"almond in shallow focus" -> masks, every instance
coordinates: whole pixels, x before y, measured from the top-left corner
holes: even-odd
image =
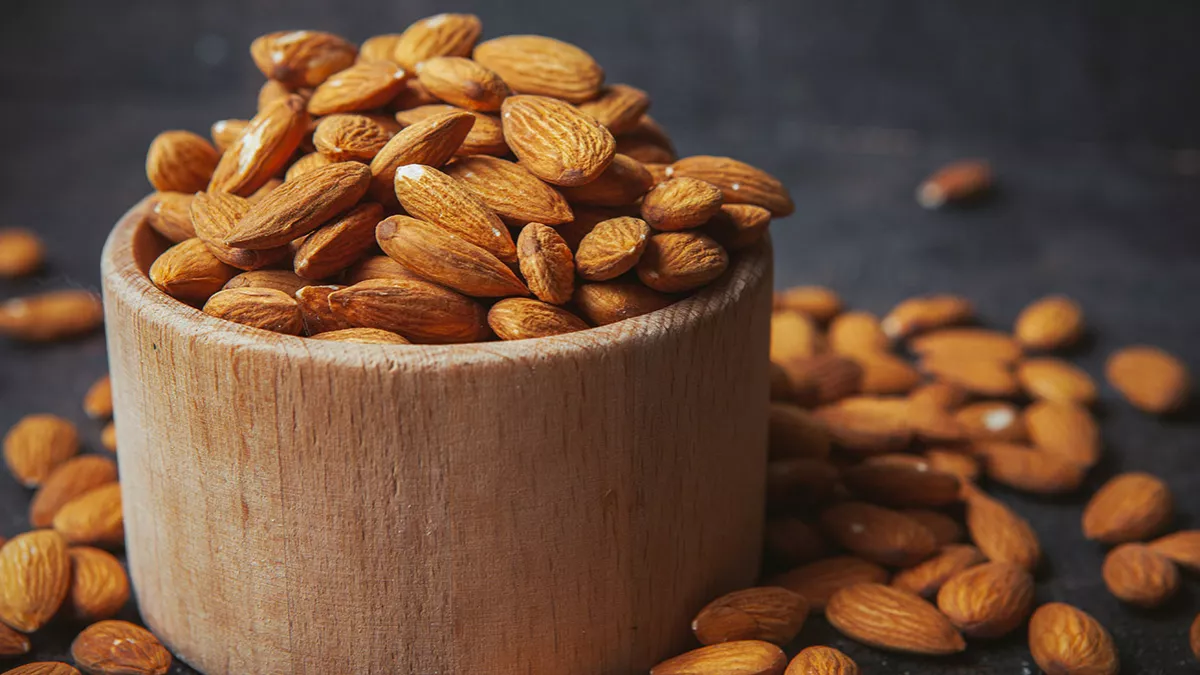
[[[795,206],[783,183],[763,170],[732,158],[703,155],[676,159],[670,138],[647,114],[652,96],[628,84],[605,83],[605,71],[583,48],[544,36],[517,35],[482,40],[483,24],[473,15],[453,14],[422,19],[401,33],[372,37],[359,49],[336,35],[315,31],[268,33],[253,42],[250,55],[268,80],[260,92],[256,115],[240,110],[211,127],[215,146],[191,131],[170,131],[157,136],[147,158],[147,174],[158,191],[149,224],[175,245],[151,265],[150,278],[163,292],[212,316],[264,330],[308,336],[351,328],[387,330],[415,343],[448,343],[541,337],[600,326],[661,309],[724,277],[742,253],[760,242],[772,217],[789,215]],[[232,292],[236,270],[294,271],[303,286],[347,287],[327,294],[275,288],[293,299],[266,292]],[[408,287],[358,289],[357,266],[380,253],[393,259],[407,275]],[[539,301],[507,302],[532,295]]]

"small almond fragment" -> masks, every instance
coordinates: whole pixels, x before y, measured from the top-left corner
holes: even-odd
[[[560,188],[562,195],[572,204],[605,207],[619,207],[633,204],[645,194],[653,185],[653,178],[640,162],[617,152],[607,167],[593,180],[585,184],[571,187],[567,186]]]
[[[1139,409],[1151,414],[1164,414],[1177,411],[1186,403],[1191,385],[1189,370],[1178,358],[1160,349],[1150,346],[1131,346],[1114,352],[1107,360],[1105,370],[1107,380],[1126,400]]]
[[[394,184],[397,198],[407,213],[413,217],[438,226],[458,237],[487,251],[504,262],[517,262],[516,248],[510,233],[498,216],[473,192],[453,178],[430,166],[410,164],[401,167],[396,171]]]
[[[0,615],[0,621],[23,633],[33,633],[46,624],[57,613],[69,590],[71,565],[67,550],[67,542],[56,532],[49,530],[37,530],[16,536],[0,547]]]
[[[405,165],[414,164],[439,167],[449,161],[459,149],[476,122],[476,118],[465,111],[450,109],[444,112],[439,112],[412,123],[390,138],[387,142],[374,156],[370,163],[371,181],[369,191],[373,199],[384,204],[392,205],[396,203],[395,175],[398,168]]]
[[[236,288],[221,291],[215,294],[205,303],[203,311],[212,316],[259,329],[290,335],[302,335],[304,328],[303,320],[297,300],[286,292],[269,288]]]
[[[156,192],[148,198],[145,216],[147,224],[170,242],[177,243],[196,236],[192,222],[190,210],[194,195],[174,192]]]
[[[425,60],[439,56],[469,56],[482,32],[482,24],[477,16],[470,14],[443,13],[421,19],[410,25],[395,41],[391,55],[392,60],[406,67],[413,68]]]
[[[701,609],[692,622],[691,628],[697,639],[704,646],[740,640],[760,640],[785,646],[798,634],[808,615],[808,603],[801,595],[785,588],[773,586],[765,586],[736,591],[717,598]]]
[[[729,256],[723,247],[710,237],[693,231],[659,233],[649,238],[643,254],[637,265],[638,278],[646,285],[661,292],[673,293],[690,291],[708,284],[722,275],[729,265]]]
[[[911,298],[900,303],[887,314],[881,322],[882,331],[891,339],[905,338],[916,333],[968,322],[974,317],[974,308],[972,303],[962,296],[943,294]]]
[[[867,460],[859,465],[843,470],[842,478],[847,488],[860,499],[892,507],[938,507],[948,505],[958,501],[959,481],[956,476],[931,469],[926,465],[912,466]]]
[[[566,310],[542,301],[524,298],[507,298],[496,303],[488,312],[488,323],[497,336],[504,340],[517,340],[544,337],[585,330],[589,327],[583,320]]]
[[[120,483],[108,483],[88,491],[63,505],[55,515],[52,522],[54,528],[68,543],[114,548],[122,546],[124,542],[124,529]]]
[[[106,620],[90,625],[76,637],[71,646],[71,657],[88,675],[165,675],[171,666],[172,660],[171,654],[152,633],[131,623],[117,620]]]
[[[534,222],[546,225],[557,225],[570,222],[575,215],[562,194],[544,183],[520,164],[487,155],[472,155],[460,158],[444,169],[446,173],[462,182],[488,206],[510,225],[523,225]]]
[[[825,458],[829,456],[831,449],[831,437],[825,425],[809,412],[794,405],[783,403],[772,403],[770,407],[768,439],[771,459],[780,459],[798,457]]]
[[[504,99],[511,93],[506,83],[494,72],[473,60],[456,56],[439,56],[427,59],[417,65],[415,69],[422,86],[434,96],[448,103],[471,110],[486,111],[498,111]]]
[[[1101,450],[1101,441],[1098,427],[1090,412],[1077,404],[1037,401],[1025,408],[1021,415],[1031,443],[1043,452],[1056,455],[1086,467],[1091,467],[1099,461]]]
[[[985,558],[975,546],[952,544],[941,547],[937,554],[925,561],[896,573],[891,582],[891,586],[928,598],[934,596],[947,581],[965,569],[985,562]]]
[[[64,418],[47,414],[27,415],[8,431],[4,439],[4,457],[10,471],[19,483],[27,487],[35,487],[43,484],[57,467],[76,455],[79,449],[79,437],[75,425]]]
[[[1142,544],[1128,543],[1118,546],[1110,551],[1105,558],[1102,569],[1103,579],[1109,591],[1120,600],[1139,607],[1152,608],[1160,606],[1175,596],[1179,589],[1180,581],[1178,570],[1174,563],[1165,556]]]
[[[113,411],[112,386],[110,377],[106,374],[93,383],[85,394],[83,401],[83,409],[90,418],[98,420],[104,420],[112,417]]]
[[[673,303],[672,298],[637,283],[611,281],[607,282],[581,284],[576,290],[573,299],[575,303],[587,318],[596,325],[600,326],[647,314],[667,307]]]
[[[71,560],[71,589],[66,602],[74,618],[90,622],[110,618],[122,609],[130,597],[130,586],[127,574],[119,561],[110,553],[92,547],[76,546],[68,550]]]
[[[744,640],[716,644],[693,650],[667,660],[651,668],[650,675],[783,675],[787,662],[787,656],[779,647],[768,642],[752,640]]]
[[[375,226],[382,220],[383,212],[381,205],[368,201],[359,205],[323,225],[304,238],[294,255],[293,266],[296,274],[306,280],[318,280],[330,277],[345,269],[360,259],[370,250],[375,242]]]
[[[194,193],[206,188],[220,159],[220,154],[205,138],[188,131],[174,130],[161,132],[151,143],[146,160],[146,173],[149,181],[157,191],[168,192]]]
[[[1185,530],[1166,535],[1152,541],[1147,544],[1150,549],[1166,557],[1178,565],[1192,572],[1200,572],[1200,530]]]
[[[405,86],[405,81],[411,75],[404,69],[391,62],[369,61],[358,63],[334,74],[316,88],[308,102],[308,112],[315,117],[343,113],[370,111],[381,107],[396,97]]]
[[[0,229],[0,278],[16,278],[29,275],[36,271],[41,267],[44,257],[44,247],[40,239],[32,231],[16,228]]]
[[[36,528],[50,527],[57,512],[67,503],[97,487],[116,482],[118,478],[116,463],[109,458],[96,455],[83,455],[68,460],[59,465],[49,476],[35,494],[30,504],[30,522]]]
[[[726,203],[748,203],[768,209],[774,217],[784,217],[794,212],[794,204],[788,191],[777,178],[758,168],[732,158],[702,155],[683,158],[671,165],[671,176],[698,178],[721,188]]]
[[[282,185],[251,207],[232,232],[225,239],[225,244],[236,248],[267,249],[288,244],[293,240],[316,229],[334,216],[350,208],[364,196],[370,183],[370,173],[365,165],[355,162],[340,162],[318,168]]]
[[[21,656],[28,653],[32,647],[28,637],[16,631],[4,624],[0,622],[0,658]],[[14,671],[6,671],[5,675],[9,673]]]
[[[646,248],[651,232],[646,223],[639,218],[619,217],[599,222],[581,241],[575,255],[576,270],[582,278],[592,281],[604,281],[616,278],[636,266]]]
[[[774,299],[774,306],[776,310],[784,309],[796,311],[807,315],[815,321],[821,323],[828,322],[842,311],[842,302],[839,296],[833,291],[827,288],[819,286],[795,286],[776,293]]]
[[[946,581],[937,594],[937,606],[948,619],[968,637],[981,638],[998,638],[1018,628],[1030,614],[1034,600],[1034,581],[1030,572],[1019,566],[1002,562],[989,562],[965,569]]]
[[[840,314],[830,322],[828,333],[829,346],[833,351],[846,356],[855,356],[863,354],[873,354],[890,351],[890,340],[881,328],[879,320],[871,313],[854,311]]]
[[[918,189],[916,197],[918,204],[927,209],[938,209],[948,203],[967,201],[977,198],[987,193],[991,188],[993,178],[990,165],[985,160],[969,159],[951,163],[939,169],[924,181]]]
[[[376,239],[385,253],[425,279],[472,297],[503,297],[528,295],[529,291],[512,270],[487,250],[468,242],[433,224],[405,216],[393,216],[380,222],[376,228]]]
[[[840,589],[860,583],[886,583],[888,579],[887,569],[856,556],[835,556],[797,567],[772,579],[769,583],[787,588],[803,596],[809,602],[811,611],[823,612],[829,599]]]
[[[1052,351],[1072,346],[1082,337],[1085,327],[1082,309],[1076,302],[1065,296],[1057,295],[1043,298],[1030,304],[1019,314],[1014,327],[1014,335],[1025,348],[1038,351]]]
[[[250,122],[242,134],[224,151],[207,188],[214,192],[227,192],[241,196],[248,197],[282,171],[308,132],[310,120],[304,98],[293,95],[271,104],[258,113]]]
[[[1022,358],[1022,348],[1010,335],[997,331],[979,328],[962,327],[964,328],[944,328],[916,336],[909,341],[909,348],[916,354],[927,357],[938,357],[998,361],[1012,363]]]
[[[899,566],[913,565],[929,557],[936,551],[937,545],[933,534],[918,522],[897,511],[861,502],[848,501],[833,505],[820,513],[820,521],[823,531],[847,550],[879,564]]]
[[[901,652],[935,655],[957,653],[966,649],[965,641],[948,619],[931,604],[910,592],[878,584],[860,584],[843,589],[834,594],[826,608],[826,618],[841,633],[852,639],[877,648]]]
[[[887,399],[863,396],[844,399],[836,403],[819,408],[815,412],[816,418],[825,424],[837,446],[859,454],[877,454],[900,451],[908,447],[913,438],[913,430],[909,423],[907,402],[902,399]]]
[[[1021,491],[1049,495],[1070,493],[1080,487],[1087,474],[1087,467],[1061,455],[1054,454],[1015,444],[991,441],[974,443],[973,451],[983,459],[988,477],[996,482]]]
[[[748,204],[723,204],[720,209],[704,226],[704,232],[710,236],[728,250],[739,251],[754,245],[760,241],[766,233],[771,221],[771,213],[765,208]]]
[[[365,344],[411,344],[407,339],[395,333],[375,328],[349,328],[324,332],[314,335],[313,339],[319,340]]]
[[[977,441],[1022,442],[1028,438],[1025,422],[1019,409],[1014,405],[1005,401],[984,401],[964,406],[956,412],[955,419],[964,431],[967,438]]]
[[[88,334],[100,327],[103,322],[103,309],[100,298],[95,292],[79,289],[46,292],[0,302],[0,335],[27,342],[48,342],[73,338]]]
[[[642,217],[652,228],[662,231],[672,231],[694,228],[704,224],[720,212],[723,201],[722,191],[717,187],[699,179],[679,177],[670,179],[657,185],[644,196],[641,208]]]
[[[1095,384],[1085,371],[1065,361],[1051,358],[1039,358],[1024,361],[1017,367],[1017,377],[1026,393],[1032,398],[1063,403],[1077,403],[1083,405],[1089,405],[1095,401],[1097,393]]]
[[[575,264],[571,250],[561,236],[552,228],[537,222],[530,222],[521,231],[517,241],[519,268],[533,294],[542,301],[553,304],[562,305],[570,301],[574,291]]]
[[[580,103],[594,99],[599,94],[604,78],[604,71],[588,53],[574,45],[547,37],[532,35],[510,35],[487,40],[474,48],[473,59],[498,74],[516,93],[558,98],[571,103]]]
[[[336,35],[315,31],[284,31],[264,35],[254,40],[250,49],[253,60],[265,77],[276,80],[289,87],[313,87],[319,85],[331,75],[350,66],[357,55],[357,47]]]
[[[1117,675],[1120,669],[1119,659],[1111,636],[1106,629],[1090,615],[1065,603],[1052,602],[1040,606],[1030,619],[1028,632],[1029,648],[1035,662],[1048,675]]]
[[[978,490],[965,490],[966,514],[967,527],[972,540],[988,559],[994,562],[1010,562],[1031,571],[1037,566],[1041,556],[1041,548],[1036,534],[1028,522],[1005,505]]]
[[[382,329],[399,334],[413,342],[441,344],[479,341],[489,333],[485,309],[473,300],[443,287],[422,280],[381,278],[363,281],[330,294],[329,303],[335,316],[353,326]]]
[[[1170,488],[1160,479],[1150,474],[1139,472],[1131,472],[1117,475],[1104,484],[1092,497],[1084,509],[1082,523],[1084,535],[1090,540],[1111,544],[1145,540],[1159,533],[1167,527],[1171,521],[1174,509]]]
[[[962,388],[973,394],[988,397],[1015,397],[1021,390],[1021,385],[1010,365],[1002,360],[973,357],[933,355],[923,357],[918,366],[924,372]]]
[[[506,98],[502,106],[502,121],[505,141],[525,168],[546,182],[567,187],[584,185],[597,179],[613,160],[615,153],[615,141],[611,133],[596,120],[563,101],[543,96],[520,95]]]
[[[597,97],[578,105],[581,111],[595,118],[615,135],[622,134],[636,130],[641,119],[650,105],[650,97],[645,91],[625,84],[613,84],[603,88]]]
[[[849,657],[835,648],[824,646],[811,646],[799,652],[789,665],[784,675],[860,675],[860,670],[857,664]]]

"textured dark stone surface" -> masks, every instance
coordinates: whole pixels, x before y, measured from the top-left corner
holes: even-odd
[[[588,13],[560,2],[524,0],[504,3],[462,2],[452,7],[481,13],[488,35],[536,31],[577,42],[599,58],[613,81],[628,81],[655,94],[654,115],[672,131],[683,153],[731,154],[769,169],[791,186],[798,213],[774,225],[778,285],[821,283],[837,288],[853,306],[881,312],[910,294],[946,290],[974,297],[986,322],[1006,328],[1024,303],[1047,292],[1066,292],[1085,305],[1093,336],[1074,358],[1097,377],[1106,354],[1125,343],[1148,341],[1179,354],[1199,373],[1200,195],[1200,120],[1200,5],[1184,2],[897,2],[615,2]],[[65,285],[98,286],[97,254],[110,226],[147,189],[141,168],[146,144],[162,128],[205,130],[214,119],[250,114],[259,79],[245,52],[250,39],[267,30],[302,27],[328,29],[358,40],[448,6],[433,2],[212,1],[197,3],[6,1],[0,31],[0,120],[5,158],[0,163],[0,223],[33,227],[52,244],[49,268],[33,280],[0,283],[0,299]],[[1148,613],[1123,607],[1105,593],[1099,574],[1103,550],[1084,541],[1077,525],[1084,497],[1036,499],[1001,490],[999,494],[1035,524],[1050,558],[1038,575],[1038,599],[1069,601],[1095,614],[1116,636],[1125,673],[1194,672],[1185,632],[1200,606],[1191,577],[1181,598],[1164,609]],[[106,369],[103,340],[96,337],[70,344],[36,347],[0,343],[0,430],[30,412],[55,412],[79,422],[89,451],[99,451],[99,425],[84,418],[78,402],[89,384]],[[1177,495],[1180,527],[1200,524],[1197,410],[1161,422],[1137,414],[1105,386],[1100,408],[1108,453],[1088,488],[1117,470],[1144,469],[1164,476]],[[828,642],[846,650],[870,673],[1036,673],[1021,635],[977,646],[960,658],[933,660],[887,655],[855,645],[813,618],[797,644]],[[1002,183],[996,197],[974,208],[929,214],[915,206],[911,192],[924,173],[961,155],[992,158]],[[0,471],[0,535],[25,530],[28,493]],[[77,626],[61,623],[33,638],[39,659],[63,658]]]

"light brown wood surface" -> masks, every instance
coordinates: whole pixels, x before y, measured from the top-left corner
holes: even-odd
[[[104,290],[130,568],[145,622],[182,659],[208,674],[322,673],[623,675],[643,672],[660,659],[693,646],[689,620],[709,599],[753,582],[759,560],[766,454],[767,348],[771,284],[769,244],[747,252],[722,279],[691,298],[654,314],[588,331],[539,340],[452,346],[360,345],[281,336],[218,320],[166,297],[143,274],[164,244],[144,223],[140,204],[119,222],[103,253]]]

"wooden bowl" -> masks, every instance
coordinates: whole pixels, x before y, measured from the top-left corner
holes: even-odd
[[[146,624],[183,660],[209,675],[259,673],[557,673],[611,675],[645,671],[660,659],[694,646],[688,623],[697,610],[717,595],[753,583],[759,565],[765,481],[771,267],[768,243],[743,254],[721,281],[662,311],[612,325],[553,338],[447,346],[357,345],[283,336],[215,319],[162,295],[145,274],[166,243],[145,224],[143,202],[120,219],[103,251],[104,291],[130,570]]]

